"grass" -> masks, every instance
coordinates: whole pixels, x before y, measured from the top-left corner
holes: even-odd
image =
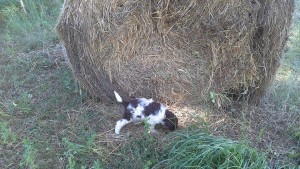
[[[230,140],[216,137],[202,133],[200,130],[192,131],[185,130],[169,135],[167,139],[167,143],[158,141],[154,138],[150,139],[145,136],[141,138],[135,139],[120,150],[120,152],[113,157],[116,161],[105,166],[105,168],[203,168],[207,169],[218,168],[241,168],[264,169],[268,167],[266,157],[258,151],[247,146]]]
[[[145,135],[142,137],[140,137],[132,140],[127,144],[120,149],[120,151],[111,157],[115,160],[108,163],[106,163],[105,168],[151,168],[153,164],[157,163],[160,159],[162,155],[162,150],[160,142],[153,138],[149,138],[149,137]]]
[[[59,0],[52,1],[48,0],[37,1],[27,0],[22,0],[24,6],[21,5],[21,3],[12,3],[16,1],[12,1],[8,6],[4,5],[9,3],[6,1],[1,1],[0,4],[5,7],[1,11],[1,16],[5,18],[6,27],[4,35],[4,40],[12,49],[17,48],[18,52],[21,49],[28,52],[34,50],[42,48],[44,49],[49,47],[52,42],[57,42],[58,40],[56,35],[54,32],[54,27],[61,5],[61,1]]]
[[[148,134],[148,125],[144,126],[144,132],[140,135],[135,133],[134,137],[125,134],[123,138],[115,138],[108,134],[114,125],[115,120],[113,112],[117,110],[115,105],[103,105],[88,98],[87,93],[82,90],[74,80],[71,70],[62,58],[61,47],[57,45],[58,40],[54,30],[55,22],[62,4],[61,0],[52,1],[48,0],[23,0],[24,6],[17,1],[0,0],[0,24],[3,28],[0,34],[0,151],[0,168],[92,168],[96,169],[109,168],[142,168],[146,169],[153,168],[210,168],[268,168],[265,153],[250,147],[246,140],[252,136],[247,133],[249,121],[247,112],[243,112],[243,121],[241,128],[243,134],[241,143],[207,134],[211,125],[205,121],[201,121],[184,129],[160,138],[156,138]],[[269,100],[271,107],[275,110],[288,110],[292,114],[300,113],[299,107],[300,103],[299,96],[300,77],[299,60],[300,49],[298,45],[300,41],[300,22],[295,19],[291,40],[288,45],[289,49],[286,53],[274,84],[269,92],[271,96]],[[296,143],[300,143],[300,125],[290,126],[288,131]],[[264,139],[267,129],[261,128],[257,137],[260,143]],[[290,159],[299,159],[299,149],[295,149],[290,154]],[[293,166],[288,161],[289,165],[279,164],[275,167],[296,168],[298,163]],[[217,97],[212,92],[211,96],[212,102],[216,102]],[[199,126],[204,128],[200,131],[198,130]],[[295,14],[299,16],[299,11]]]
[[[288,112],[292,114],[300,114],[300,66],[299,68],[300,62],[300,46],[299,48],[300,40],[300,1],[295,1],[296,5],[296,9],[294,15],[294,22],[290,34],[291,35],[287,45],[287,50],[285,53],[284,57],[281,62],[281,66],[278,71],[277,75],[273,84],[270,89],[270,95],[269,97],[274,109],[279,111]],[[299,147],[300,143],[300,117],[295,117],[297,122],[289,127],[289,134]],[[300,166],[300,148],[296,148],[290,153],[289,157],[295,159]]]
[[[90,157],[90,154],[94,154],[93,153],[96,148],[94,145],[94,142],[96,137],[94,134],[89,137],[84,145],[77,144],[69,141],[67,138],[63,138],[63,142],[65,149],[64,153],[63,154],[67,159],[67,163],[66,167],[71,169],[75,168],[79,166],[82,168],[87,168],[89,163],[93,165],[89,166],[92,168],[102,168],[102,166],[99,160],[95,159]]]
[[[39,168],[38,167],[38,166],[36,162],[37,158],[37,151],[35,147],[34,147],[32,142],[28,139],[24,139],[23,142],[24,150],[23,159],[20,164],[21,167],[27,166],[31,169]]]
[[[291,35],[287,45],[287,50],[285,53],[284,57],[281,62],[281,66],[278,71],[275,81],[270,89],[271,95],[270,99],[276,109],[287,109],[293,112],[300,113],[300,107],[299,109],[300,101],[300,97],[299,99],[300,93],[300,67],[299,69],[300,61],[300,50],[299,46],[300,42],[300,2],[296,0],[296,10],[294,14],[294,21],[290,35]]]
[[[266,157],[259,153],[255,150],[246,146],[246,145],[236,143],[236,142],[226,139],[214,137],[210,135],[204,134],[201,132],[190,132],[185,133],[178,133],[176,136],[176,140],[169,144],[170,150],[166,151],[167,153],[167,158],[161,162],[157,164],[154,168],[161,168],[157,166],[167,166],[167,168],[203,168],[207,169],[216,168],[241,168],[258,169],[262,169],[267,168],[267,162]]]
[[[15,133],[13,133],[6,122],[1,122],[0,125],[1,143],[4,144],[8,144],[10,145],[16,143],[16,139],[17,137]]]
[[[19,3],[19,0],[0,0],[0,9],[4,9],[3,8],[8,6],[9,5],[14,4],[15,5]]]

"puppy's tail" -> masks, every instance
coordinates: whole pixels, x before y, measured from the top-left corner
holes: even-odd
[[[121,103],[123,102],[123,101],[120,95],[115,91],[114,92],[115,96],[117,101]]]

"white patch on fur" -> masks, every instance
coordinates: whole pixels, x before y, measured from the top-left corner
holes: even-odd
[[[153,102],[153,100],[151,99],[142,98],[138,98],[139,102],[139,105],[145,107],[149,105],[149,104]]]
[[[155,125],[163,122],[163,120],[165,117],[165,113],[167,109],[164,105],[160,104],[160,109],[156,113],[155,115],[151,114],[149,116],[149,120],[146,122],[149,123],[151,125]]]
[[[115,128],[115,134],[119,134],[122,127],[131,122],[131,120],[129,121],[125,119],[120,119],[122,120],[117,121]]]
[[[123,102],[122,99],[119,94],[115,91],[114,92],[115,96],[117,101],[122,103]]]
[[[138,122],[143,121],[144,116],[143,111],[144,111],[144,107],[139,105],[138,104],[137,108],[135,108],[133,113],[132,114],[133,120],[134,122]],[[139,116],[142,118],[137,117]]]

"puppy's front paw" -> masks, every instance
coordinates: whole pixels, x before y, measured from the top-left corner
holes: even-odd
[[[115,135],[119,135],[120,133],[120,129],[119,131],[116,127],[115,130]]]

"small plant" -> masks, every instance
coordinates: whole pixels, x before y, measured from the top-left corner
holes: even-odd
[[[37,151],[35,147],[34,147],[32,142],[28,139],[24,139],[23,141],[24,151],[23,158],[20,164],[21,167],[27,166],[28,167],[31,169],[33,169],[38,168],[38,167],[35,160],[37,159]]]
[[[146,134],[146,135],[150,133],[151,132],[150,129],[150,124],[148,123],[149,117],[148,117],[144,119],[144,134]]]
[[[299,165],[300,161],[300,147],[299,149],[300,143],[300,124],[296,125],[292,127],[291,128],[289,133],[290,133],[298,146],[298,148],[297,148],[290,153],[289,156],[291,158],[295,159],[298,163]]]
[[[267,127],[263,127],[260,131],[259,133],[258,140],[259,142],[262,141],[263,135],[265,134],[266,128]]]
[[[216,103],[216,99],[217,95],[216,93],[211,91],[210,94],[210,98],[212,103],[215,104]]]
[[[28,92],[24,92],[24,94],[23,92],[17,103],[13,102],[13,106],[14,106],[20,110],[27,113],[30,113],[32,109],[31,105],[31,101],[32,95],[27,93]]]
[[[248,126],[249,128],[248,123],[248,121],[246,115],[246,114],[243,110],[242,115],[243,119],[242,124],[242,129],[241,127],[242,132],[242,136],[243,140],[242,138],[242,143],[247,144],[248,146],[249,142],[249,135],[247,131],[248,131]]]
[[[149,159],[145,165],[144,164],[144,169],[150,169],[153,164],[154,163],[150,160]]]
[[[63,142],[67,149],[68,150],[64,152],[64,156],[66,157],[68,162],[67,167],[68,168],[70,169],[74,169],[76,165],[76,157],[81,154],[82,154],[84,150],[84,146],[82,145],[77,144],[70,142],[66,137],[65,139],[64,137]]]
[[[92,165],[91,169],[103,169],[103,168],[100,162],[98,161],[100,160],[96,160],[95,162],[94,160],[93,167]]]
[[[291,132],[293,137],[298,144],[300,144],[300,124],[296,125],[293,127]]]
[[[122,146],[118,153],[114,154],[111,158],[116,159],[111,163],[107,163],[104,168],[136,168],[147,169],[151,168],[158,162],[159,162],[163,155],[163,151],[159,142],[155,139],[149,139],[149,136],[145,135],[142,135],[142,136],[131,140],[128,144]]]
[[[95,146],[94,143],[96,136],[95,134],[92,134],[87,140],[85,144],[83,145],[77,144],[70,141],[66,138],[63,139],[63,141],[66,151],[65,149],[64,155],[66,158],[68,163],[67,164],[67,168],[71,169],[78,168],[78,166],[81,166],[81,168],[87,168],[86,165],[91,162],[90,157],[93,152],[96,151],[94,147]],[[101,168],[100,162],[97,160],[95,160],[92,167],[96,168]]]
[[[1,142],[5,144],[9,144],[10,145],[15,143],[17,139],[17,137],[15,133],[13,133],[6,122],[0,122],[0,130],[1,138]]]

